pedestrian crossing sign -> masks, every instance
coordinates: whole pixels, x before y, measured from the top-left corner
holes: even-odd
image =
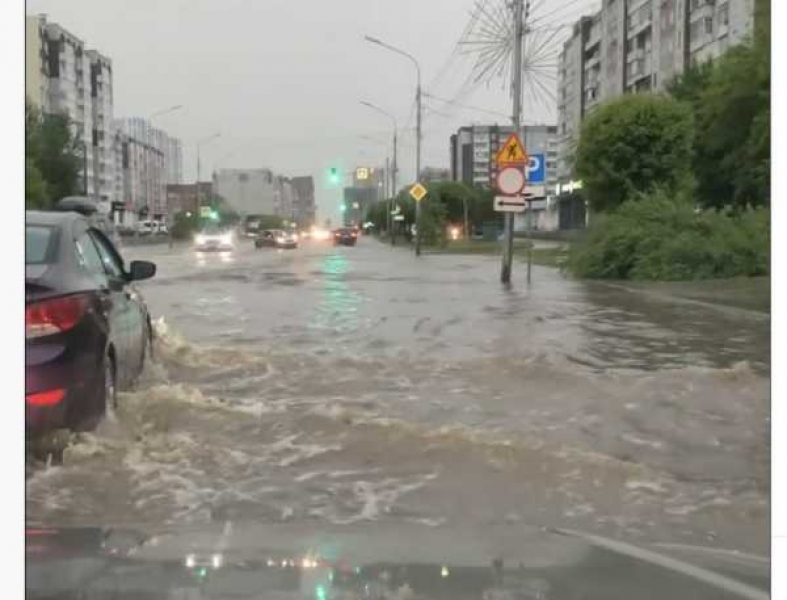
[[[528,156],[518,134],[512,133],[504,145],[500,149],[496,157],[497,164],[501,167],[515,165],[523,165],[528,163]]]

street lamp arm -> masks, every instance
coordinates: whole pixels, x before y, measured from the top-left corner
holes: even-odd
[[[202,139],[197,142],[197,146],[199,147],[212,140],[221,137],[221,133],[217,133]]]
[[[419,63],[415,57],[405,51],[390,45],[376,38],[367,35],[365,37],[366,41],[379,45],[391,51],[401,55],[409,59],[416,67],[418,79],[418,85],[421,86],[421,68]]]
[[[384,115],[390,119],[393,123],[395,130],[398,130],[398,124],[396,119],[394,115],[383,109],[369,102],[365,101],[360,101],[361,104]]]
[[[148,120],[152,120],[153,118],[179,110],[183,108],[183,105],[175,105],[171,107],[157,111],[152,114],[148,117]]]

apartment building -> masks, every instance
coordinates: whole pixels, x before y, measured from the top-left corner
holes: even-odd
[[[46,22],[44,17],[30,17],[26,17],[25,51],[25,70],[26,96],[33,105],[40,109],[46,107],[48,96],[47,45]]]
[[[114,200],[115,185],[112,125],[113,117],[113,76],[111,60],[97,51],[86,47],[85,42],[58,24],[49,22],[44,14],[26,17],[26,97],[45,114],[57,114],[69,117],[76,140],[83,144],[86,155],[86,172],[82,174],[86,181],[87,194],[106,207]]]
[[[164,153],[167,173],[166,178],[167,184],[181,184],[184,182],[183,165],[183,145],[181,140],[167,135],[166,139],[162,140],[162,149]]]
[[[603,0],[600,12],[577,20],[560,56],[558,78],[558,119],[559,141],[558,175],[562,182],[572,178],[573,160],[582,120],[599,104],[623,94],[662,90],[691,64],[714,59],[752,33],[754,24],[754,0]]]
[[[118,203],[122,203],[125,211],[135,214],[139,218],[165,219],[170,212],[166,190],[166,185],[182,183],[183,171],[182,143],[177,139],[170,136],[163,130],[152,127],[148,120],[137,117],[115,119],[113,126],[113,147],[115,166],[114,189]]]
[[[451,164],[449,177],[454,181],[461,181],[469,185],[488,188],[494,185],[497,173],[496,157],[501,147],[516,129],[511,125],[476,125],[461,128],[450,139]],[[520,130],[520,135],[527,151],[532,154],[544,153],[546,161],[546,183],[548,188],[557,182],[558,133],[557,127],[548,125],[526,125]]]
[[[437,183],[451,180],[451,173],[450,169],[439,168],[435,167],[424,167],[421,172],[421,182],[427,185],[431,183]]]
[[[316,210],[314,180],[312,176],[304,176],[300,177],[293,177],[291,181],[295,196],[297,200],[294,210],[294,217],[297,222],[306,225],[310,225],[316,223]]]

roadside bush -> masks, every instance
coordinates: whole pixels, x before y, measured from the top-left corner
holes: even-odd
[[[595,219],[585,241],[574,246],[569,257],[569,269],[578,276],[592,278],[650,280],[687,280],[764,275],[769,273],[770,234],[769,210],[748,208],[734,212],[729,209],[698,212],[685,196],[671,198],[662,190],[625,203],[616,210]]]

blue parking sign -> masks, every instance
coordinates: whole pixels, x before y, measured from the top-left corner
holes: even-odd
[[[545,162],[545,154],[531,154],[529,157],[529,162],[527,176],[527,184],[540,184],[545,182],[546,167]]]

